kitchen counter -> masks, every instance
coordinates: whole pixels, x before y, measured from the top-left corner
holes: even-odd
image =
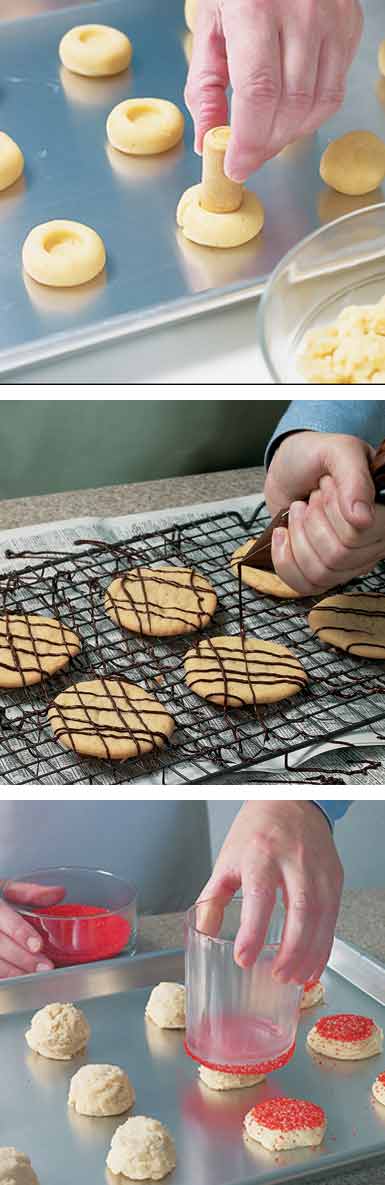
[[[371,889],[369,890],[348,890],[344,892],[337,929],[338,936],[356,945],[373,957],[385,961],[385,889]],[[140,926],[139,951],[144,952],[164,948],[182,947],[183,943],[183,917],[180,913],[142,918]],[[366,1167],[362,1165],[358,1168],[321,1178],[316,1177],[320,1185],[385,1185],[385,1158],[374,1165]],[[306,1180],[304,1185],[311,1185]]]

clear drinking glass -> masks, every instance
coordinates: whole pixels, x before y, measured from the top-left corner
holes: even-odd
[[[284,1065],[294,1053],[302,988],[294,983],[284,984],[272,978],[272,965],[279,946],[285,914],[283,907],[277,902],[273,911],[265,944],[253,965],[247,969],[240,969],[234,961],[234,943],[240,921],[242,898],[237,896],[224,908],[216,899],[193,906],[186,915],[185,930],[187,1004],[185,1047],[190,1056],[210,1068],[235,1073],[267,1073]]]

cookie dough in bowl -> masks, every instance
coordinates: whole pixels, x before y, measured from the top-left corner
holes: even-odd
[[[157,1181],[163,1179],[176,1165],[175,1144],[169,1131],[159,1120],[142,1116],[135,1116],[119,1127],[114,1134],[106,1162],[108,1168],[112,1174],[138,1181]]]
[[[69,71],[89,77],[100,77],[114,75],[121,72],[127,68],[131,61],[132,55],[132,46],[128,36],[113,27],[99,24],[87,24],[71,28],[62,38],[59,47],[59,56],[62,63]]]
[[[22,174],[24,169],[24,157],[17,143],[8,135],[4,132],[0,130],[0,191],[5,190],[16,182]]]
[[[18,1151],[13,1147],[5,1147],[0,1147],[0,1185],[39,1185],[38,1179],[32,1167],[29,1157]]]
[[[80,223],[63,219],[58,219],[34,227],[29,233],[23,245],[22,260],[25,272],[34,280],[44,285],[55,287],[70,287],[80,285],[91,280],[103,270],[106,260],[104,243],[95,230]]]
[[[90,1064],[81,1067],[71,1079],[68,1100],[69,1105],[79,1114],[94,1117],[99,1117],[122,1114],[133,1106],[135,1099],[135,1091],[125,1071],[117,1066],[106,1064]]]
[[[106,129],[109,142],[113,147],[126,154],[139,155],[154,155],[168,151],[181,141],[184,133],[184,116],[175,104],[167,100],[155,98],[134,98],[125,100],[114,107],[107,119]]]
[[[186,1024],[185,1005],[185,986],[180,984],[171,982],[160,982],[152,991],[145,1009],[145,1014],[161,1029],[184,1029]]]
[[[30,1028],[25,1035],[27,1043],[31,1050],[45,1057],[57,1060],[69,1060],[85,1050],[90,1036],[90,1027],[84,1013],[72,1003],[51,1003],[36,1012],[32,1018]]]

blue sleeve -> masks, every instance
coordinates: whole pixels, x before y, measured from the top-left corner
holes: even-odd
[[[347,812],[351,804],[351,801],[342,801],[344,800],[332,801],[322,800],[318,801],[314,800],[315,805],[322,811],[328,820],[332,827],[337,820],[342,818]]]
[[[323,400],[310,400],[305,398],[292,401],[288,409],[280,421],[266,450],[265,459],[266,468],[268,468],[276,447],[282,438],[287,434],[304,429],[352,435],[364,440],[376,448],[385,436],[385,400],[337,400],[333,401]]]

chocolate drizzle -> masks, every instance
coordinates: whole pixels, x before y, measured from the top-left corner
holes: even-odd
[[[46,679],[49,674],[67,665],[78,651],[80,647],[75,636],[60,620],[46,619],[34,614],[17,614],[6,611],[0,619],[0,688],[2,684],[1,671],[5,672],[9,678],[3,680],[5,687],[21,685],[25,688],[31,683]],[[10,662],[5,658],[8,650],[10,657]],[[19,683],[12,681],[19,675]],[[23,632],[22,626],[26,627],[27,633]]]
[[[384,642],[379,636],[376,640],[375,628],[366,631],[364,618],[372,624],[377,620],[385,620],[385,595],[356,593],[345,594],[345,600],[350,603],[342,605],[321,602],[310,612],[309,621],[313,633],[322,640],[329,641],[337,646],[337,639],[339,635],[358,636],[347,645],[341,641],[341,646],[345,652],[354,654],[358,645],[377,652],[382,651],[385,659],[385,626],[384,630]],[[329,615],[331,619],[318,626],[314,626],[314,617],[322,614]],[[357,617],[361,619],[362,625],[356,627],[349,622],[350,617]],[[366,608],[354,602],[371,601],[371,605]],[[337,617],[346,618],[347,625],[333,620]],[[376,608],[374,602],[382,601],[383,609]],[[377,653],[376,658],[382,657]]]
[[[305,687],[307,680],[305,673],[294,655],[275,653],[273,642],[269,653],[256,639],[247,639],[244,633],[238,638],[228,639],[234,642],[233,648],[226,645],[227,638],[208,638],[197,643],[186,655],[185,664],[188,684],[191,690],[196,692],[212,703],[223,703],[225,710],[236,707],[242,707],[251,703],[255,707],[267,698],[269,689],[274,689],[278,692],[287,686],[286,696],[290,696]],[[212,691],[206,689],[212,686]]]
[[[203,576],[192,569],[185,568],[181,569],[169,567],[165,568],[151,568],[139,567],[118,575],[122,595],[111,586],[106,593],[106,610],[114,612],[121,628],[130,628],[143,635],[158,636],[173,636],[201,629],[208,624],[216,608],[216,596],[214,590]],[[192,607],[184,607],[182,603],[162,602],[162,594],[166,594],[168,590],[178,590],[183,602],[183,592]],[[133,622],[127,626],[126,616],[130,612],[133,616]],[[158,586],[159,596],[155,596],[152,590],[153,585]]]
[[[56,739],[76,750],[78,737],[86,737],[100,742],[106,759],[113,760],[122,756],[114,742],[132,742],[136,756],[140,757],[142,752],[164,745],[168,742],[171,730],[165,732],[154,726],[154,717],[171,718],[161,704],[148,696],[144,690],[115,677],[109,679],[99,676],[92,687],[91,681],[75,684],[51,702],[49,714]],[[70,704],[64,702],[69,695],[73,698]],[[103,716],[103,723],[97,718],[101,712]],[[61,724],[57,725],[55,714],[59,717]],[[86,717],[86,723],[82,724],[82,716]],[[92,743],[88,751],[92,757]]]

